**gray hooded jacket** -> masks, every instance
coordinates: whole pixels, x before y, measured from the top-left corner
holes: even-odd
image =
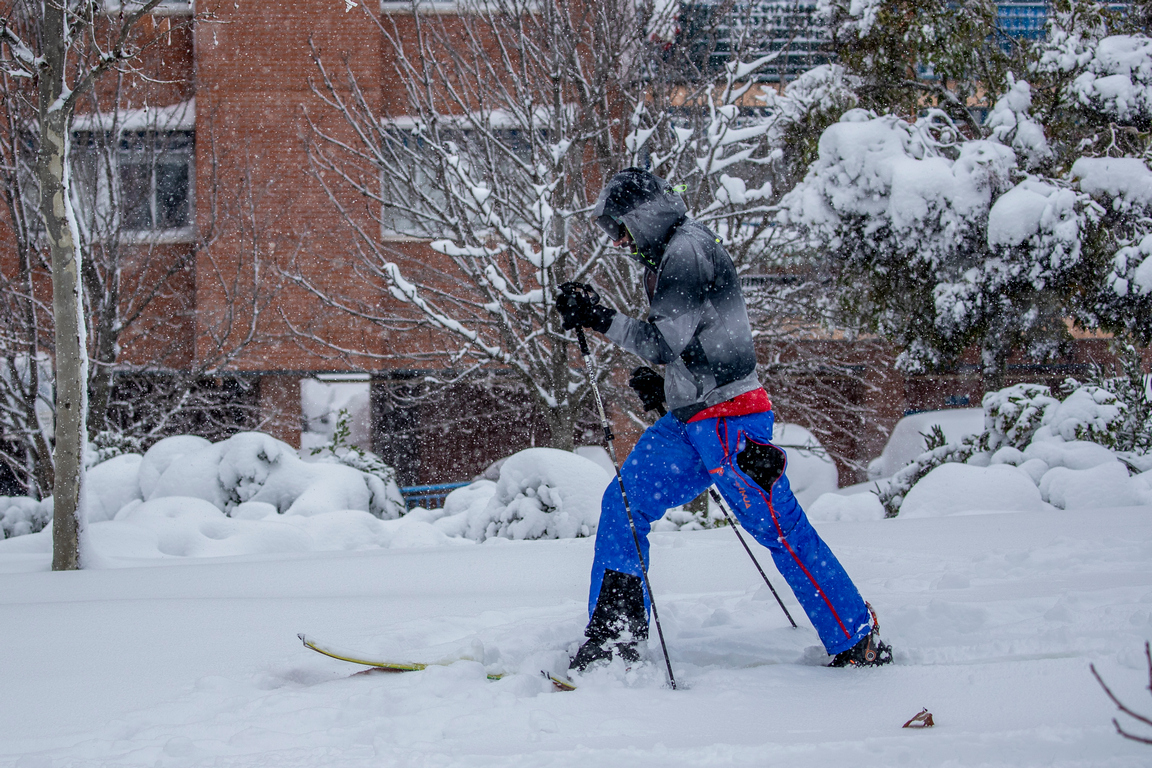
[[[719,238],[702,225],[687,217],[682,198],[662,181],[665,192],[621,215],[618,220],[627,228],[636,245],[635,257],[650,269],[655,264],[654,287],[651,274],[648,281],[651,308],[645,323],[618,312],[606,334],[614,343],[652,363],[665,365],[665,395],[669,410],[684,422],[700,411],[760,387],[750,324],[735,267]]]

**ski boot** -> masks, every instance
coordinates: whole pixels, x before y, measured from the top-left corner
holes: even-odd
[[[620,658],[628,664],[634,664],[640,660],[640,654],[637,648],[637,643],[633,641],[610,643],[602,643],[590,639],[581,646],[576,655],[572,658],[569,669],[572,672],[584,672],[590,667],[600,662],[608,663],[614,658]]]
[[[571,660],[569,670],[575,672],[583,672],[594,664],[610,662],[614,658],[620,658],[628,664],[637,663],[641,657],[639,643],[647,641],[648,632],[647,617],[643,599],[642,582],[640,577],[611,570],[606,570],[596,606],[584,634],[588,638]]]
[[[875,613],[870,604],[865,603],[872,617],[872,631],[855,645],[851,648],[836,654],[828,665],[829,667],[866,666],[880,666],[891,663],[893,659],[891,646],[881,640],[879,633],[879,624]]]

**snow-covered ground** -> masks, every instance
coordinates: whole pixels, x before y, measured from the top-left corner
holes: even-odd
[[[613,766],[1143,766],[1152,763],[1152,748],[1120,739],[1110,722],[1115,712],[1088,672],[1092,661],[1119,695],[1141,712],[1152,711],[1142,646],[1152,633],[1152,507],[990,514],[817,524],[880,614],[885,636],[897,648],[894,666],[868,670],[824,668],[811,627],[790,628],[729,530],[655,533],[652,577],[680,690],[665,688],[661,667],[601,670],[570,694],[553,692],[536,671],[560,667],[582,628],[592,540],[494,541],[482,544],[136,561],[136,566],[49,574],[46,554],[0,548],[0,766],[80,766]],[[358,668],[303,649],[295,633],[305,632],[337,645],[403,660],[474,659],[415,673],[350,675]],[[913,732],[899,726],[924,706],[934,714],[936,728]],[[511,675],[488,683],[484,668]]]

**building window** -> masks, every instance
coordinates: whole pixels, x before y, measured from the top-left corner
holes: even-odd
[[[452,231],[449,221],[452,215],[445,187],[442,153],[432,149],[425,139],[408,130],[397,129],[389,132],[380,149],[378,166],[383,204],[381,210],[381,235],[387,239],[431,239],[449,236]],[[483,158],[515,156],[526,163],[532,159],[531,137],[524,131],[514,128],[497,128],[486,131],[483,136],[469,126],[454,130],[441,130],[439,137],[443,148],[476,160],[473,166],[484,167]],[[516,185],[489,179],[505,195],[515,192]],[[519,209],[531,208],[531,200],[520,200]],[[542,130],[539,135],[543,141],[547,136]]]
[[[467,7],[463,7],[455,0],[420,0],[416,6],[421,14],[458,14],[462,12],[468,12],[474,4],[466,4]],[[389,14],[403,14],[412,12],[413,6],[411,0],[381,0],[380,7],[382,13]]]
[[[1034,40],[1043,39],[1045,35],[1047,16],[1047,8],[1046,3],[1034,3],[1008,2],[998,4],[998,22],[1002,32],[1010,37]]]
[[[73,137],[73,169],[80,216],[88,231],[107,233],[114,229],[124,233],[177,233],[191,230],[194,217],[194,132],[190,130],[126,130],[120,132],[114,144],[109,134],[94,131],[76,133]]]
[[[193,137],[190,131],[157,132],[145,131],[134,131],[121,134],[117,167],[123,204],[121,215],[124,228],[130,230],[164,230],[188,227],[192,224],[191,189],[191,167]]]
[[[194,2],[190,0],[163,0],[151,10],[151,14],[155,16],[182,16],[194,14]],[[141,0],[105,0],[104,9],[106,14],[112,15],[122,13],[130,13],[138,9],[145,3]]]
[[[791,79],[817,66],[828,62],[832,59],[828,48],[830,37],[825,21],[817,12],[817,3],[805,0],[693,0],[681,4],[678,21],[678,44],[694,68],[707,72],[721,72],[734,55],[757,56],[779,51],[779,57],[763,68],[757,78],[770,81]],[[734,51],[734,47],[742,38],[745,51]]]

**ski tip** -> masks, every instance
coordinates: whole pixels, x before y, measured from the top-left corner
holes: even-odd
[[[541,674],[552,683],[555,689],[559,691],[573,691],[578,687],[568,679],[558,677],[546,671],[541,670]]]
[[[310,643],[304,633],[297,633],[297,636],[306,647]]]

